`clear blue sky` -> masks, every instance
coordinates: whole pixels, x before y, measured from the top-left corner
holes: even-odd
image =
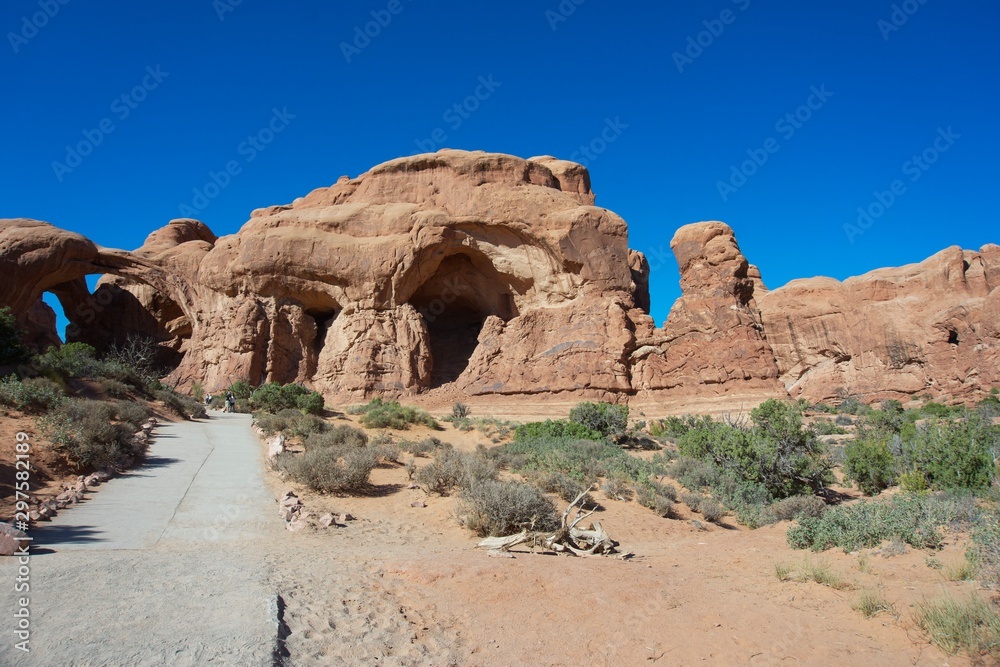
[[[918,261],[951,244],[971,248],[997,241],[998,73],[1000,69],[1000,5],[994,2],[916,0],[896,4],[874,0],[808,3],[785,0],[719,0],[694,3],[516,0],[494,3],[363,0],[358,2],[186,0],[164,3],[96,3],[79,0],[8,0],[2,9],[3,159],[0,163],[0,216],[38,218],[87,235],[100,244],[131,249],[188,205],[219,235],[236,232],[254,208],[283,203],[396,156],[417,153],[441,127],[448,147],[570,158],[602,135],[608,119],[620,124],[589,165],[598,203],[621,214],[630,224],[630,245],[651,256],[653,315],[661,323],[680,289],[668,243],[677,227],[698,220],[722,219],[733,226],[744,251],[772,288],[797,277],[824,275],[842,278],[882,266]],[[891,190],[897,180],[895,201],[852,236],[843,226],[857,223],[859,206],[880,213],[874,192]],[[240,171],[209,200],[196,201],[195,193],[232,160]],[[243,143],[271,123],[274,108],[293,115],[261,150]],[[387,26],[369,26],[370,44],[343,53],[375,13]],[[744,183],[731,172],[753,156],[768,158]],[[101,140],[78,165],[65,148],[91,140]],[[479,90],[472,113],[445,113]],[[910,162],[926,150],[934,164]],[[498,83],[491,92],[479,83],[480,76]],[[720,180],[740,187],[720,193]]]

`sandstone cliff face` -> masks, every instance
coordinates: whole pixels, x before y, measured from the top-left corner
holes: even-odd
[[[1000,338],[998,332],[1000,301],[1000,246],[986,245],[978,253],[951,247],[920,263],[899,268],[879,270],[842,282],[824,278],[797,280],[760,298],[764,327],[784,383],[792,397],[823,401],[850,392],[870,399],[903,397],[927,392],[933,395],[973,399],[985,388],[1000,385]]]
[[[842,282],[811,278],[768,292],[757,269],[741,252],[731,228],[717,221],[679,228],[671,244],[680,266],[682,293],[661,329],[649,318],[648,265],[643,254],[627,249],[627,224],[612,212],[595,206],[586,168],[550,157],[523,159],[505,155],[447,150],[391,161],[284,205],[257,210],[237,234],[218,238],[198,220],[176,220],[156,231],[134,253],[101,248],[82,237],[34,220],[0,220],[0,304],[9,305],[35,342],[51,341],[54,320],[39,299],[45,290],[57,295],[72,323],[70,337],[102,347],[133,332],[158,340],[172,369],[169,381],[217,390],[236,380],[302,382],[335,398],[428,393],[434,396],[559,396],[652,401],[682,397],[762,399],[789,395],[820,401],[845,392],[879,398],[927,392],[968,397],[997,382],[1000,323],[1000,248],[988,245],[978,253],[949,249],[918,265],[875,272]],[[104,275],[91,295],[83,276]]]

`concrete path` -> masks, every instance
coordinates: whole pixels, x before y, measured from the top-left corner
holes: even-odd
[[[266,550],[279,543],[284,531],[263,480],[261,451],[247,415],[214,414],[207,420],[158,426],[146,465],[101,486],[85,502],[32,529],[35,540],[30,573],[31,654],[14,649],[15,559],[0,560],[0,599],[4,621],[0,619],[0,665],[272,665],[278,661],[279,601],[269,585],[265,561]]]

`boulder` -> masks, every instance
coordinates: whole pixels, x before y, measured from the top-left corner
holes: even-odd
[[[11,556],[20,552],[21,548],[30,545],[30,541],[27,534],[11,525],[6,523],[0,523],[0,556]]]

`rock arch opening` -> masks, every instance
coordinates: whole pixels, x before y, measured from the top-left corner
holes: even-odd
[[[455,382],[467,368],[478,344],[478,339],[486,318],[492,315],[507,321],[517,316],[515,289],[486,258],[459,253],[445,257],[431,276],[414,292],[409,301],[420,313],[428,330],[432,365],[429,389]]]

